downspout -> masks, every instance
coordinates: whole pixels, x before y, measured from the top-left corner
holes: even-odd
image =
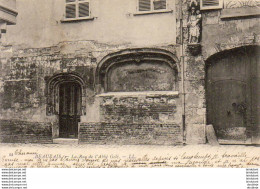
[[[181,73],[181,87],[182,105],[182,118],[183,138],[183,142],[185,145],[186,141],[186,136],[185,113],[185,82],[184,61],[184,49],[183,32],[183,17],[182,4],[182,0],[179,0],[180,4],[179,2],[180,9],[179,13],[180,23],[180,45],[181,43],[180,49]]]

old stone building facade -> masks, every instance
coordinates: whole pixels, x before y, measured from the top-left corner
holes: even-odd
[[[243,0],[241,4],[231,0],[217,1],[202,1],[160,0],[50,0],[43,1],[35,0],[23,1],[17,0],[16,5],[18,13],[16,25],[8,27],[8,31],[1,41],[0,61],[1,65],[1,142],[53,143],[56,139],[63,138],[77,139],[79,143],[110,144],[163,144],[168,145],[185,144],[203,144],[207,142],[208,129],[212,124],[219,142],[226,144],[258,144],[260,135],[259,128],[259,22],[258,13],[260,2]]]

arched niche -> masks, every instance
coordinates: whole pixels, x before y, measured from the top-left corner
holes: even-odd
[[[146,91],[173,91],[178,90],[178,71],[179,69],[178,60],[175,55],[168,51],[159,49],[130,49],[110,54],[103,58],[97,67],[95,79],[96,88],[98,93],[107,92],[123,92]]]
[[[46,84],[47,105],[46,108],[46,115],[50,116],[53,115],[58,115],[59,113],[59,89],[61,84],[68,83],[74,83],[80,86],[81,90],[80,91],[81,113],[81,115],[86,115],[85,105],[86,107],[86,85],[84,81],[81,76],[76,73],[58,73],[47,79]]]

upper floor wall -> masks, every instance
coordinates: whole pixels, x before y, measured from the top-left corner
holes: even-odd
[[[120,44],[128,44],[135,47],[142,46],[150,46],[164,44],[176,44],[176,19],[175,0],[167,0],[165,9],[153,11],[142,11],[138,12],[138,0],[89,0],[89,7],[90,13],[88,18],[79,20],[75,19],[65,19],[66,8],[66,0],[17,0],[17,9],[19,13],[16,26],[11,26],[6,37],[6,44],[17,45],[21,45],[24,47],[40,47],[51,46],[63,41],[93,40],[99,43]],[[80,11],[77,6],[75,11]],[[88,7],[83,7],[83,9],[88,9]],[[68,3],[73,0],[67,0]],[[151,0],[152,3],[156,0]]]

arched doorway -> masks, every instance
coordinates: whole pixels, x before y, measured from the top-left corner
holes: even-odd
[[[212,124],[216,132],[216,134],[220,142],[225,143],[251,143],[252,138],[259,137],[259,125],[260,109],[259,111],[260,104],[259,93],[260,79],[259,47],[252,46],[248,46],[225,51],[212,56],[207,60],[206,73],[206,88],[207,110],[207,124]]]
[[[78,74],[74,73],[60,73],[56,74],[47,80],[47,103],[46,114],[49,116],[56,115],[58,122],[58,127],[55,132],[57,137],[62,138],[78,138],[78,124],[80,121],[80,116],[85,114],[85,84],[82,78]]]

